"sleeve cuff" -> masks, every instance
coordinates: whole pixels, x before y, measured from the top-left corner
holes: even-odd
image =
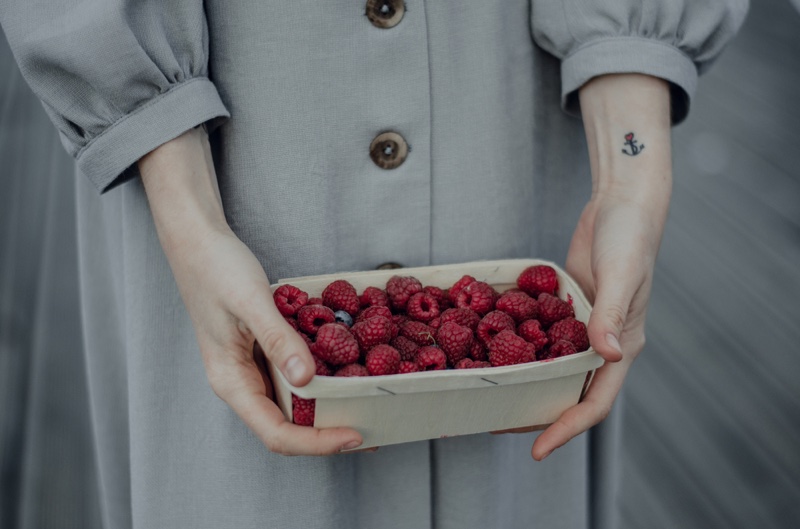
[[[600,75],[618,73],[639,73],[662,78],[670,83],[672,124],[676,125],[685,119],[688,114],[690,101],[696,89],[698,73],[694,64],[690,58],[677,48],[662,42],[639,37],[615,37],[594,41],[582,46],[563,60],[561,66],[562,90],[562,107],[569,114],[580,117],[578,90],[592,78]]]
[[[76,156],[79,170],[87,175],[100,192],[104,192],[139,174],[135,164],[141,157],[192,128],[215,118],[230,116],[213,83],[206,78],[193,78],[174,87],[144,104],[109,127],[83,147]]]

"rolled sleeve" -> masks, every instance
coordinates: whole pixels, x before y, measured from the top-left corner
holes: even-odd
[[[62,143],[97,188],[103,192],[137,174],[136,161],[160,145],[207,121],[230,116],[208,74],[208,32],[202,0],[132,0],[110,3],[104,0],[70,0],[32,3],[25,0],[7,0],[0,4],[0,20],[23,75],[39,98],[59,132]]]
[[[677,124],[686,118],[697,84],[698,76],[712,64],[742,24],[748,8],[748,0],[678,0],[668,2],[651,0],[567,0],[563,2],[532,0],[531,21],[534,38],[539,46],[561,59],[562,107],[570,114],[580,116],[578,90],[593,77],[615,73],[639,73],[662,78],[670,83],[672,103],[672,122]]]
[[[163,94],[149,100],[105,129],[84,146],[76,155],[78,166],[82,173],[88,175],[98,190],[105,191],[137,175],[135,164],[143,155],[192,128],[215,118],[229,116],[226,107],[222,102],[214,85],[206,78],[194,78],[173,87]]]

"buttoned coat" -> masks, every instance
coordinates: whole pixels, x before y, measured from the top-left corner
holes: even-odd
[[[575,528],[613,524],[614,421],[591,437],[582,434],[541,464],[529,459],[533,435],[479,435],[386,447],[374,454],[289,458],[270,453],[208,386],[191,324],[158,241],[134,162],[141,156],[191,127],[207,123],[228,223],[261,261],[269,278],[369,269],[391,262],[409,266],[534,256],[563,262],[575,222],[590,193],[590,175],[575,93],[592,76],[635,71],[670,81],[674,123],[686,117],[699,70],[707,68],[742,21],[747,1],[523,0],[460,2],[440,0],[219,1],[209,0],[110,2],[95,0],[36,3],[8,0],[0,8],[0,19],[22,71],[56,125],[81,174],[77,195],[85,350],[104,519],[106,527],[447,528],[524,527]],[[374,138],[388,131],[396,141],[375,149]],[[381,167],[380,156],[392,157],[392,167]]]

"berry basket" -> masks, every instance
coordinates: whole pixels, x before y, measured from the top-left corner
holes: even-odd
[[[551,424],[564,411],[578,402],[587,388],[595,369],[603,364],[602,358],[591,349],[555,359],[508,366],[423,372],[395,375],[345,378],[317,376],[305,387],[293,387],[273,365],[268,363],[277,402],[286,417],[292,421],[292,393],[306,399],[316,399],[314,426],[319,428],[343,426],[354,428],[362,434],[364,443],[358,449],[406,442],[530,426]],[[466,273],[489,284],[500,292],[516,287],[516,279],[525,268],[539,264],[548,265],[555,269],[559,280],[558,297],[572,302],[576,319],[587,324],[591,307],[577,284],[560,268],[552,262],[532,259],[515,259],[389,270],[358,272],[284,279],[273,285],[273,289],[287,283],[298,287],[314,297],[318,297],[329,283],[337,279],[346,279],[360,292],[370,285],[383,288],[393,275],[414,276],[424,284],[447,289]]]

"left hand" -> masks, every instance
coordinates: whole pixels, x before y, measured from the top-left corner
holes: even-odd
[[[532,449],[534,459],[541,460],[574,437],[602,421],[607,417],[630,366],[645,344],[644,322],[651,289],[654,264],[663,229],[663,215],[653,215],[654,211],[665,210],[669,195],[662,198],[656,197],[641,203],[612,196],[594,196],[584,209],[572,239],[566,265],[567,269],[594,305],[588,325],[588,332],[591,345],[607,362],[596,371],[593,381],[582,401],[566,411],[536,439]]]
[[[670,126],[670,97],[667,83],[661,79],[637,74],[612,74],[595,78],[582,87],[579,94],[592,173],[593,193],[580,218],[569,248],[566,266],[594,306],[588,324],[588,334],[591,345],[607,362],[597,371],[582,401],[567,410],[535,440],[532,450],[533,459],[541,460],[574,437],[602,421],[608,416],[628,370],[645,343],[644,324],[652,283],[653,270],[666,219],[672,184]],[[626,143],[637,134],[642,151],[631,154]]]

